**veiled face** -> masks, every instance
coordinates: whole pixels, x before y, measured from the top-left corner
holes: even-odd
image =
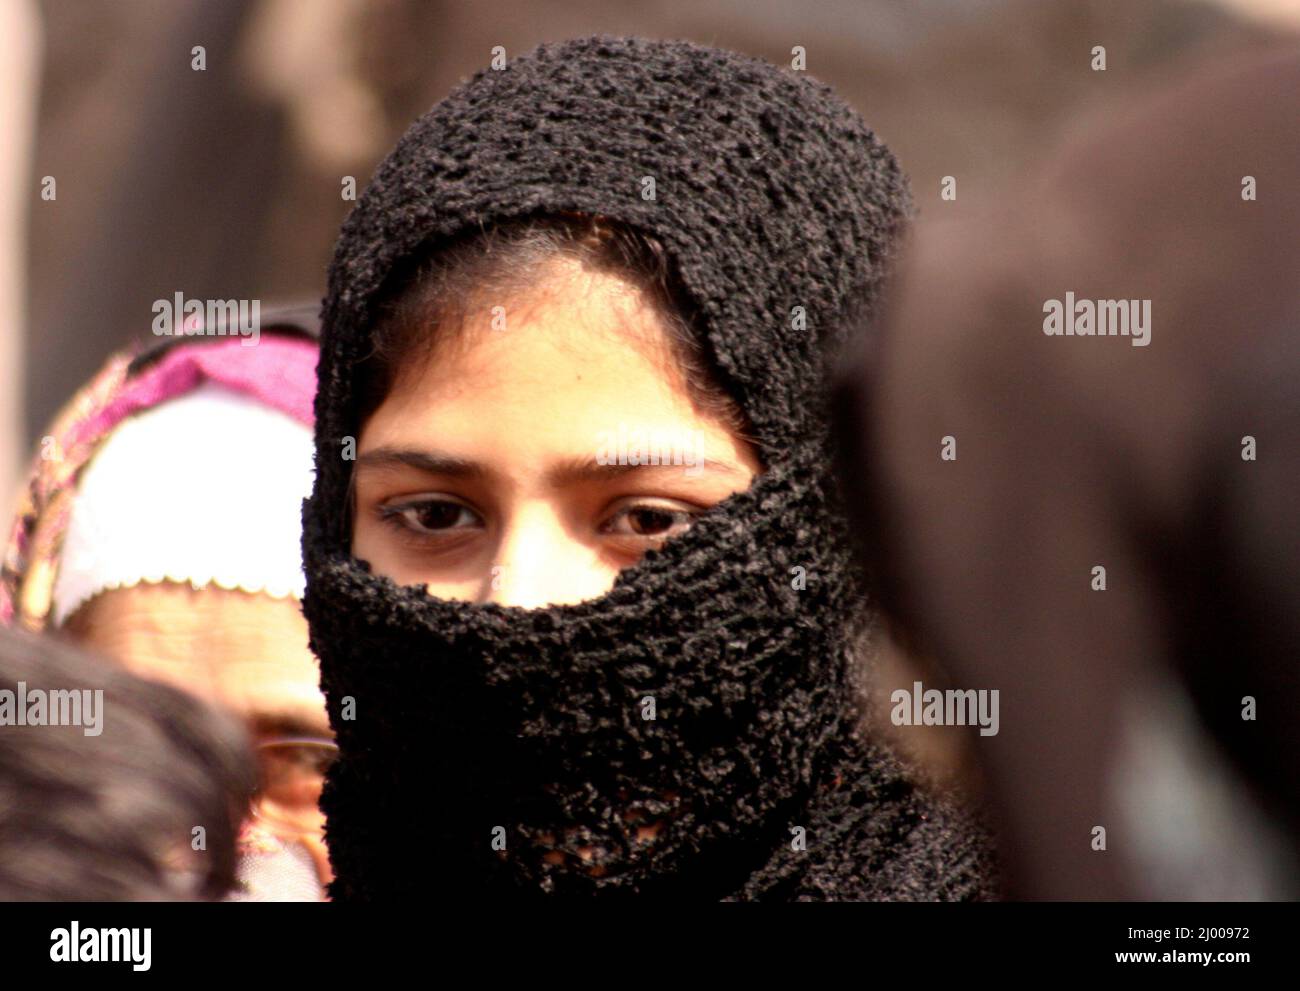
[[[717,419],[699,412],[674,364],[665,332],[655,312],[625,282],[561,262],[544,285],[524,297],[504,299],[469,313],[457,339],[441,345],[432,360],[401,369],[393,388],[360,431],[355,468],[353,554],[400,584],[423,584],[436,597],[528,607],[575,603],[607,593],[620,570],[636,562],[646,550],[687,529],[695,516],[748,485],[761,466],[751,446]]]

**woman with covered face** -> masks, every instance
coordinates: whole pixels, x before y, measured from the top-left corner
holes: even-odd
[[[978,899],[996,894],[989,839],[973,818],[920,790],[891,752],[862,732],[861,702],[871,668],[871,611],[864,607],[830,473],[821,373],[847,313],[872,307],[910,205],[905,179],[891,153],[827,86],[752,58],[690,43],[597,37],[547,45],[469,79],[413,126],[381,165],[343,229],[330,272],[316,410],[316,484],[304,514],[305,609],[340,752],[322,793],[336,898],[354,900],[556,894],[639,894],[711,899]]]

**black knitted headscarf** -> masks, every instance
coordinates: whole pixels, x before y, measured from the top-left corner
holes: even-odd
[[[830,482],[821,391],[824,356],[848,308],[869,305],[909,209],[906,183],[891,153],[825,85],[748,57],[684,42],[597,37],[543,46],[497,70],[481,70],[414,124],[380,167],[344,227],[329,274],[316,407],[317,481],[305,511],[306,614],[340,751],[322,796],[337,900],[555,893],[645,893],[720,899],[947,899],[989,897],[993,891],[983,833],[915,789],[889,752],[860,738],[855,642],[868,625]],[[746,412],[766,467],[751,485],[698,517],[689,530],[620,573],[608,594],[580,604],[531,609],[443,600],[377,575],[350,554],[349,475],[343,439],[359,435],[356,365],[367,357],[380,299],[404,264],[460,233],[510,218],[564,212],[606,216],[659,238],[702,318],[703,342],[724,386]],[[636,843],[636,823],[663,823],[652,843]]]

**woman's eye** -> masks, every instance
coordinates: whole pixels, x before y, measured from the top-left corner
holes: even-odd
[[[471,528],[479,524],[479,517],[464,504],[447,500],[423,500],[419,502],[380,507],[380,512],[385,521],[418,533],[430,533]]]
[[[637,505],[622,509],[609,519],[604,527],[604,532],[625,536],[660,538],[674,536],[688,529],[695,517],[695,512],[654,505]]]

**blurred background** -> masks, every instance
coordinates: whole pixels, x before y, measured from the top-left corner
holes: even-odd
[[[319,300],[337,230],[352,204],[340,195],[347,176],[362,190],[373,169],[407,126],[465,77],[489,63],[496,45],[517,56],[540,42],[597,33],[689,38],[789,65],[794,46],[806,49],[807,69],[856,107],[904,164],[921,212],[939,208],[941,178],[958,176],[963,200],[977,200],[1035,161],[1082,121],[1205,63],[1292,42],[1300,35],[1299,0],[564,0],[0,0],[0,358],[0,486],[7,513],[27,456],[54,414],[115,349],[149,335],[156,299],[259,299],[263,304]],[[1167,812],[1189,818],[1186,836],[1216,836],[1221,850],[1242,827],[1228,812],[1238,799],[1205,782],[1210,756],[1170,767]],[[1268,856],[1251,854],[1244,862],[1225,861],[1207,896],[1273,897]],[[943,743],[916,733],[910,744],[936,767],[959,761]],[[1157,760],[1169,733],[1138,747]],[[1093,46],[1105,46],[1106,72],[1092,69]],[[1168,843],[1168,833],[1150,836],[1152,862]],[[204,71],[192,68],[196,45],[203,48]]]
[[[805,46],[808,72],[833,85],[892,147],[910,174],[921,210],[937,203],[941,176],[959,175],[964,199],[1032,161],[1080,116],[1228,51],[1264,47],[1300,30],[1300,2],[1278,0],[822,0],[353,0],[2,0],[0,18],[5,135],[0,166],[0,492],[11,493],[27,451],[54,412],[113,350],[150,328],[152,301],[183,291],[189,298],[256,298],[268,303],[319,298],[333,241],[350,204],[341,198],[342,176],[355,176],[359,189],[399,133],[461,79],[489,62],[494,45],[518,55],[539,42],[598,32],[691,38],[789,64],[793,46]],[[1107,48],[1106,72],[1089,68],[1093,45]],[[205,48],[206,70],[192,70],[192,48]],[[55,178],[56,200],[40,198],[46,176]]]

